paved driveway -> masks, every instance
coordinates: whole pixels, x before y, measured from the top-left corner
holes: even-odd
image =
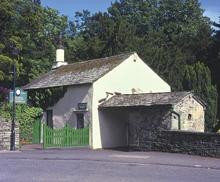
[[[26,182],[39,181],[46,182],[73,181],[82,182],[86,181],[91,182],[103,182],[105,181],[110,182],[123,181],[127,182],[132,181],[145,181],[154,182],[161,181],[170,182],[174,181],[181,182],[198,182],[220,182],[220,159],[208,158],[176,154],[149,152],[126,152],[107,150],[101,150],[95,151],[84,148],[75,148],[77,149],[53,150],[27,150],[20,152],[0,152],[0,181],[7,182],[15,181],[18,182]]]

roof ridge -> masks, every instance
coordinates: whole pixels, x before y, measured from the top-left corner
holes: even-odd
[[[133,93],[129,94],[120,94],[123,95],[139,95],[150,94],[154,95],[152,94],[162,94],[166,93],[164,94],[169,93],[192,93],[192,91],[177,91],[175,92],[160,92],[146,93],[137,93],[131,94]],[[117,95],[115,96],[119,96],[121,95]]]
[[[113,97],[105,101],[99,105],[99,108],[116,107],[127,107],[146,106],[146,107],[150,106],[159,105],[157,106],[164,105],[173,105],[177,104],[184,98],[192,94],[192,96],[196,99],[193,94],[192,91],[180,91],[178,92],[165,92],[156,93],[128,94],[124,94]],[[198,99],[197,101],[205,107],[204,103],[201,102],[199,98]]]
[[[102,59],[104,60],[104,59],[108,60],[106,59],[118,57],[122,56],[131,55],[137,52],[135,52],[134,50],[134,52],[122,53],[117,55],[109,56],[102,58],[103,57],[86,60],[83,60],[76,62],[66,65],[63,66],[68,66],[76,64],[80,64],[94,61]]]

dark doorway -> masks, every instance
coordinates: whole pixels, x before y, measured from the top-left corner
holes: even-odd
[[[84,114],[82,113],[77,113],[77,129],[84,128]]]
[[[47,120],[47,126],[51,128],[53,128],[53,111],[51,110],[47,110],[46,112],[47,118],[46,122]]]

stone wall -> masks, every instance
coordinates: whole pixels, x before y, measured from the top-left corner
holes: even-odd
[[[11,130],[11,122],[3,121],[0,117],[0,150],[10,150]],[[19,127],[16,123],[15,131],[16,139],[15,138],[16,149],[20,148],[19,147]]]
[[[134,146],[139,142],[140,134],[145,132],[146,131],[154,129],[155,130],[166,130],[170,128],[170,122],[171,118],[170,111],[170,107],[160,106],[156,106],[154,107],[143,107],[145,108],[140,107],[136,108],[128,109],[128,115],[129,139],[128,141],[130,146],[134,145]]]
[[[169,152],[180,153],[196,155],[213,157],[217,157],[220,158],[220,134],[208,133],[182,132],[184,131],[170,131],[146,130],[146,131],[139,134],[139,141],[136,146],[131,149],[134,149],[144,151],[156,151]]]
[[[194,94],[190,94],[183,99],[173,107],[173,111],[174,111],[179,114],[180,118],[180,130],[187,131],[200,132],[204,132],[204,114],[205,116],[204,106],[192,95]],[[172,122],[176,118],[174,117],[176,116],[172,117]]]

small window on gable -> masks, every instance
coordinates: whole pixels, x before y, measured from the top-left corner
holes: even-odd
[[[192,114],[188,114],[188,120],[192,120]]]

